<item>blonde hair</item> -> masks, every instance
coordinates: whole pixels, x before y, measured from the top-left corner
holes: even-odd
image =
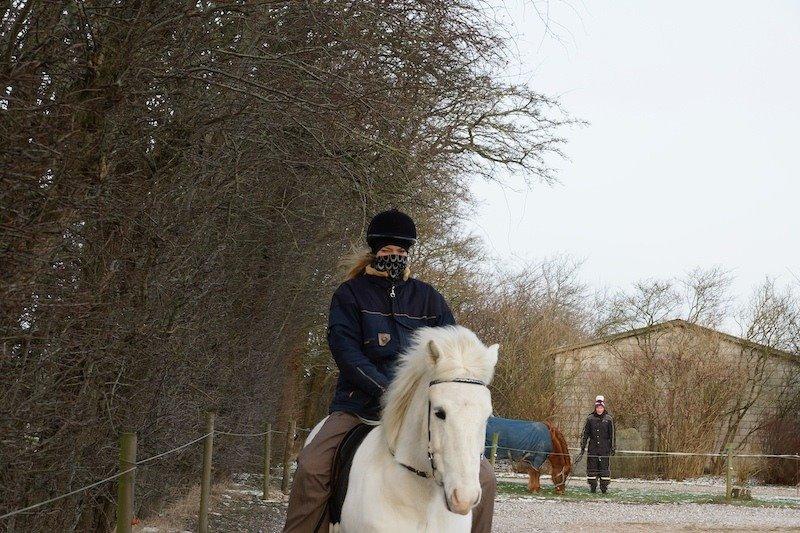
[[[373,262],[375,256],[368,248],[354,248],[351,253],[344,257],[341,263],[346,273],[345,279],[348,280],[355,278],[363,274],[367,266]]]
[[[366,248],[354,248],[351,252],[342,259],[341,264],[346,273],[345,280],[351,280],[365,273],[367,268],[371,266],[376,255],[372,253],[370,249]],[[406,266],[402,279],[408,279],[411,275],[410,267]],[[370,273],[377,274],[373,269]]]

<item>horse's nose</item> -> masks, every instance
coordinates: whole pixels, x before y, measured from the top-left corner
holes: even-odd
[[[459,498],[458,490],[457,488],[453,490],[451,498],[451,510],[455,513],[463,515],[467,514],[471,508],[469,502],[463,501]]]
[[[481,494],[480,490],[475,498],[466,498],[462,499],[459,495],[458,489],[455,488],[452,494],[450,503],[451,511],[458,514],[465,515],[480,501]]]

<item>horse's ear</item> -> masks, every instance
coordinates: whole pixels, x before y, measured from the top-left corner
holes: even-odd
[[[488,348],[490,355],[491,364],[495,366],[498,360],[499,350],[499,344],[495,343]]]
[[[436,344],[432,338],[427,344],[429,360],[435,366],[437,362],[441,357],[441,352],[439,348]]]

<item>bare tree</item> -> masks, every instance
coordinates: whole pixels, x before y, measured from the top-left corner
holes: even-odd
[[[586,287],[577,280],[578,263],[562,258],[555,258],[544,262],[527,264],[519,271],[502,271],[488,284],[482,286],[482,293],[470,308],[459,313],[461,320],[489,342],[498,342],[502,349],[492,386],[494,409],[499,416],[544,421],[554,415],[558,408],[556,394],[559,387],[554,358],[549,354],[555,347],[585,339],[589,315],[584,302],[588,300]]]
[[[464,0],[287,2],[40,2],[21,0],[0,5],[0,342],[0,512],[20,508],[106,476],[115,470],[117,438],[121,430],[136,430],[144,457],[199,435],[202,410],[216,408],[221,428],[238,430],[299,414],[307,357],[319,359],[319,333],[336,276],[337,259],[361,236],[367,215],[390,204],[407,209],[425,222],[425,238],[446,244],[459,230],[450,222],[464,213],[468,178],[489,177],[497,164],[521,170],[533,181],[553,179],[545,155],[560,152],[559,125],[568,122],[554,102],[527,87],[503,84],[493,76],[503,61],[506,43],[478,3]],[[45,514],[19,516],[13,528],[93,531],[107,525],[115,495],[109,484],[52,505]],[[172,462],[153,464],[139,471],[142,512],[193,471],[198,451],[192,448]],[[232,468],[249,444],[230,442],[217,455],[220,472]]]

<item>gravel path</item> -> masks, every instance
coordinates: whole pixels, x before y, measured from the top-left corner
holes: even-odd
[[[574,502],[551,499],[514,499],[501,495],[496,502],[493,531],[501,533],[523,532],[612,531],[622,532],[677,531],[800,531],[800,509],[730,506],[726,505],[685,503],[681,504],[633,504],[583,501]],[[285,502],[274,501],[266,504],[247,490],[230,492],[233,497],[220,515],[212,515],[212,525],[216,531],[279,532],[285,515]]]
[[[800,510],[775,508],[743,507],[709,504],[666,504],[646,505],[605,502],[571,502],[552,500],[536,500],[516,499],[497,502],[495,508],[494,530],[502,533],[537,531],[545,532],[610,530],[623,532],[662,531],[800,531]]]
[[[604,502],[568,502],[553,500],[538,500],[516,499],[498,501],[496,505],[493,531],[501,533],[532,532],[612,531],[625,533],[659,531],[722,531],[726,532],[743,531],[800,531],[800,510],[792,509],[748,507],[735,507],[711,504],[669,504],[645,505]],[[231,508],[222,516],[211,516],[212,529],[216,531],[235,532],[280,532],[285,513],[285,505],[280,503],[264,504],[252,499],[249,509],[243,505],[236,514]]]
[[[800,531],[800,508],[752,507],[702,503],[665,503],[653,504],[623,503],[611,501],[572,501],[549,497],[531,498],[500,494],[495,505],[494,531],[500,533],[526,532],[597,531],[631,532],[702,531]],[[276,490],[266,502],[261,500],[257,480],[245,477],[225,487],[215,500],[210,513],[210,530],[219,533],[280,533],[285,518],[286,498]],[[146,522],[134,530],[143,533],[170,533],[178,531],[196,531],[196,517],[192,517],[183,527],[175,528],[148,527]],[[666,485],[678,485],[683,492],[686,484],[664,484],[637,480],[631,484],[647,492],[656,490],[663,491]],[[769,496],[787,496],[785,487],[775,487]],[[716,480],[697,483],[706,489],[717,484]],[[192,516],[195,507],[192,500]]]

